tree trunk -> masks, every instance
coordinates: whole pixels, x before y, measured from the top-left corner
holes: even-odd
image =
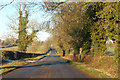
[[[74,48],[74,61],[78,61],[77,60],[76,54],[79,54],[79,48]]]
[[[63,56],[65,56],[65,50],[63,50]]]

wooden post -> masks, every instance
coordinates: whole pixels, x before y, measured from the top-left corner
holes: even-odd
[[[34,55],[34,52],[32,57],[34,57],[35,53]]]
[[[15,50],[14,54],[15,52],[14,56],[16,60],[17,58],[17,52]]]
[[[92,55],[94,54],[94,46],[92,45],[90,50]]]
[[[79,52],[80,50],[78,57],[78,61],[81,61],[82,49],[83,48],[79,48]]]
[[[80,48],[80,56],[82,53],[82,48]]]

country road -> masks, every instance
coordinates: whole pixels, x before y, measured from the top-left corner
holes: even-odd
[[[68,63],[67,63],[58,56],[56,55],[54,50],[52,50],[52,53],[48,56],[44,58],[43,59],[38,61],[34,63],[32,63],[21,68],[15,70],[6,74],[7,75],[3,75],[3,78],[91,78],[90,76],[74,67]]]

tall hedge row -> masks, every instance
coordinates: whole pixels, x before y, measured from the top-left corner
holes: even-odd
[[[27,58],[30,58],[38,56],[47,54],[48,53],[39,54],[31,53],[27,53],[16,51],[0,51],[1,56],[2,60],[15,60]]]

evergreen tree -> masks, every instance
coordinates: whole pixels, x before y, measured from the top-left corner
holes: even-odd
[[[104,55],[105,53],[106,47],[106,43],[105,45],[107,37],[106,34],[106,30],[105,26],[103,27],[104,24],[102,19],[98,17],[100,16],[96,14],[98,14],[101,10],[102,11],[105,5],[105,4],[101,2],[102,3],[98,2],[91,2],[86,4],[88,5],[86,8],[86,16],[87,14],[89,21],[90,19],[91,24],[92,28],[91,26],[91,32],[90,30],[91,34],[92,43],[94,46],[94,54],[97,55]]]
[[[19,33],[18,31],[19,34],[17,42],[18,44],[18,50],[20,51],[24,51],[24,53],[27,49],[28,44],[30,44],[35,36],[35,35],[38,31],[39,30],[34,30],[33,29],[32,34],[28,35],[26,29],[28,28],[27,23],[28,25],[28,17],[29,13],[28,13],[26,9],[25,11],[25,17],[23,17],[23,11],[19,10]]]
[[[118,19],[119,15],[119,2],[106,2],[104,3],[100,2],[102,3],[99,2],[95,3],[91,2],[93,3],[88,3],[87,11],[86,11],[89,19],[91,20],[92,24],[91,32],[92,36],[91,36],[94,46],[95,51],[95,55],[103,55],[105,54],[106,46],[106,42],[108,39],[112,39],[115,43],[116,47],[115,48],[115,58],[118,59],[119,59],[118,53],[119,53],[118,49],[119,35],[119,26],[118,28],[119,21],[119,17]]]

